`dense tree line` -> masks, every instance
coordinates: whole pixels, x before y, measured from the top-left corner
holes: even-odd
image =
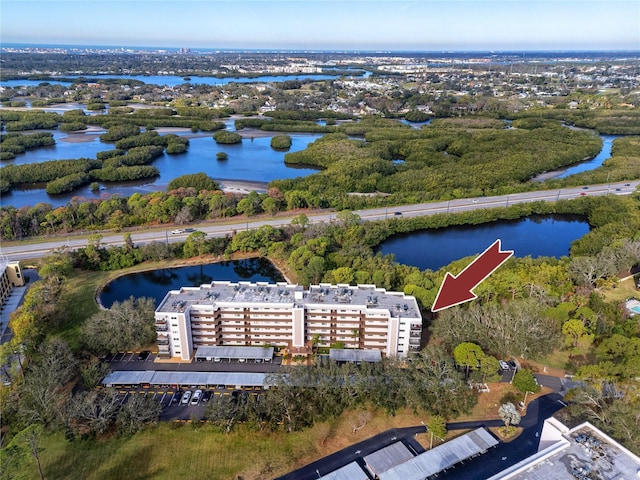
[[[45,132],[40,132],[31,134],[9,133],[0,135],[0,160],[10,160],[15,158],[15,155],[23,153],[27,150],[41,147],[55,145],[55,140],[52,133]]]
[[[433,347],[425,350],[413,356],[410,363],[402,364],[393,359],[385,359],[379,363],[370,363],[339,365],[334,362],[320,362],[312,366],[292,366],[272,375],[271,380],[276,386],[257,397],[243,394],[237,396],[213,398],[205,413],[207,420],[228,433],[237,422],[250,422],[259,428],[282,429],[289,432],[300,430],[316,423],[338,417],[346,410],[363,412],[372,407],[380,408],[393,415],[400,409],[409,408],[414,411],[451,418],[469,411],[476,401],[473,391],[468,388],[461,374],[454,369],[451,357],[440,349]],[[355,423],[363,420],[354,418]]]
[[[508,193],[543,187],[528,181],[537,174],[569,165],[593,156],[599,151],[601,142],[598,137],[583,131],[573,131],[556,124],[539,128],[497,129],[477,121],[481,128],[470,129],[468,119],[435,121],[420,130],[400,126],[396,121],[393,128],[368,127],[359,124],[352,128],[366,130],[364,142],[352,139],[344,134],[327,135],[309,145],[305,150],[287,154],[284,159],[287,163],[324,167],[322,172],[302,178],[275,181],[271,184],[283,191],[305,191],[336,208],[360,208],[364,205],[382,204],[376,197],[348,196],[350,192],[370,193],[381,192],[393,195],[385,198],[385,202],[405,203]],[[351,126],[339,127],[346,131]]]
[[[7,132],[41,129],[56,129],[62,117],[56,113],[50,112],[45,112],[37,110],[27,111],[14,111],[2,110],[0,113],[0,126]]]

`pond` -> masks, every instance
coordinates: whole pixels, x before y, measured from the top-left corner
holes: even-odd
[[[589,226],[584,217],[571,215],[551,215],[549,216],[534,216],[518,220],[493,222],[474,226],[457,226],[439,229],[422,230],[393,236],[379,245],[378,250],[383,254],[394,254],[397,262],[425,269],[436,270],[466,256],[476,255],[482,252],[497,239],[502,239],[502,250],[514,250],[515,257],[536,257],[545,256],[558,258],[568,255],[571,243],[588,233]]]
[[[242,281],[275,283],[285,281],[284,277],[270,261],[264,258],[245,259],[192,266],[188,266],[153,270],[125,275],[114,280],[107,285],[100,294],[100,301],[103,306],[108,308],[116,301],[124,301],[132,295],[136,297],[149,297],[155,299],[155,305],[158,306],[169,290],[176,290],[184,286],[198,286],[216,281],[226,281],[237,282]]]

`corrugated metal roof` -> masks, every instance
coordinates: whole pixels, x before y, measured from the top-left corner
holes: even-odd
[[[328,474],[320,477],[321,480],[369,480],[369,477],[356,462],[351,462],[343,467]]]
[[[414,456],[402,442],[399,441],[384,448],[364,457],[364,460],[371,472],[378,475],[381,473],[385,472],[398,465],[405,462],[414,457]]]
[[[380,480],[423,480],[464,460],[484,452],[489,448],[498,444],[497,440],[482,427],[469,433],[454,439],[415,457],[379,475]]]
[[[330,348],[329,358],[334,361],[353,362],[381,362],[381,352],[378,350],[352,349],[344,349]]]
[[[155,372],[153,371],[114,371],[105,378],[102,383],[106,385],[117,384],[134,384],[151,383],[151,380]]]
[[[156,385],[198,385],[263,386],[261,387],[272,386],[267,381],[267,374],[255,372],[187,372],[165,371],[148,371],[144,372],[136,371],[115,371],[110,374],[104,379],[102,383],[107,386],[116,385],[129,385],[145,383]]]
[[[202,346],[197,349],[195,356],[197,358],[214,358],[237,359],[246,359],[253,360],[257,359],[266,360],[272,360],[274,352],[274,347],[231,346]]]

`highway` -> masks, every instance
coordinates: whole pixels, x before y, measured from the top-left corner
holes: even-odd
[[[378,208],[353,211],[364,220],[369,221],[397,218],[425,216],[442,213],[455,213],[489,208],[504,207],[516,204],[540,201],[554,202],[563,199],[574,199],[583,196],[600,196],[609,194],[626,195],[633,193],[640,184],[640,180],[550,190],[527,192],[500,196],[469,198],[384,208]],[[11,260],[22,260],[39,258],[53,249],[64,247],[75,249],[86,246],[88,233],[59,234],[54,241],[41,238],[22,241],[5,241],[0,245],[1,253]],[[272,218],[263,217],[232,222],[214,222],[190,225],[211,237],[215,236],[219,237],[229,235],[244,230],[255,229],[265,225],[276,227],[289,225],[294,216],[277,216]],[[141,227],[137,230],[126,230],[131,233],[134,244],[141,245],[156,241],[171,243],[185,240],[190,233],[186,232],[175,234],[171,233],[175,226],[169,225],[164,228],[152,227]],[[317,213],[305,213],[311,223],[328,222],[335,219],[337,212],[328,210]],[[123,245],[123,233],[109,233],[102,233],[101,245]]]

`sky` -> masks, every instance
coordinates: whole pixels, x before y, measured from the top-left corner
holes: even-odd
[[[430,51],[494,50],[640,50],[640,0],[420,0],[416,1],[394,0],[146,0],[0,0],[0,43],[136,46],[178,48],[332,50],[407,50]]]

